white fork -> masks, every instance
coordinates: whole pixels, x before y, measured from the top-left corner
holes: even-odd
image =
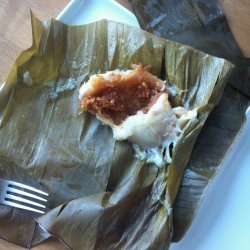
[[[30,186],[26,185],[16,182],[3,179],[0,179],[0,203],[6,205],[8,205],[14,207],[39,213],[44,214],[45,212],[47,200],[49,194],[40,190],[34,188]]]

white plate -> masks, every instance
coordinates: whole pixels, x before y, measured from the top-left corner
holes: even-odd
[[[139,24],[134,14],[133,14],[128,10],[116,2],[112,0],[72,0],[64,9],[59,15],[57,19],[65,23],[72,25],[78,25],[98,21],[102,19],[107,19],[115,21],[120,22],[137,27],[139,27]]]
[[[179,242],[171,245],[171,250],[250,250],[250,120],[250,110],[249,107],[247,113],[248,121],[238,139],[238,143],[234,145],[219,172],[207,190],[206,195],[194,220],[190,228],[184,238]],[[138,21],[132,13],[112,0],[72,0],[69,4],[58,17],[59,20],[68,24],[73,25],[85,24],[91,22],[106,18],[139,27]]]

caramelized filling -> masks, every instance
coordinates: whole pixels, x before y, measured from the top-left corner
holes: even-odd
[[[100,75],[94,80],[93,85],[93,89],[88,93],[84,97],[80,102],[80,108],[85,111],[88,111],[92,113],[108,119],[118,126],[120,124],[129,116],[135,115],[137,111],[141,110],[146,114],[150,108],[157,100],[162,93],[160,82],[161,80],[150,74],[152,76],[146,75],[137,72],[127,76],[122,76],[118,74],[111,74],[109,79],[104,79],[104,77]]]

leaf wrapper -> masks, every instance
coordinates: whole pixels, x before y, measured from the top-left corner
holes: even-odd
[[[219,169],[230,148],[244,124],[245,116],[245,111],[250,103],[250,59],[244,57],[235,41],[227,23],[223,10],[217,0],[205,1],[207,0],[151,0],[145,1],[133,0],[129,0],[135,14],[139,21],[140,25],[143,29],[161,37],[189,45],[195,48],[218,57],[222,57],[227,59],[235,64],[235,68],[228,81],[229,85],[226,88],[219,105],[212,113],[199,136],[183,179],[174,207],[174,240],[177,241],[182,238],[192,221],[209,184]]]
[[[223,9],[217,0],[205,1],[207,0],[129,0],[132,8],[140,24],[141,28],[158,36],[178,42],[189,45],[201,51],[215,56],[224,58],[232,62],[236,66],[229,80],[229,84],[250,98],[250,58],[245,58],[237,44],[231,32],[226,20]]]
[[[166,249],[171,242],[172,232],[172,207],[195,141],[210,112],[219,101],[229,75],[233,68],[232,64],[223,59],[217,58],[180,44],[160,38],[136,28],[122,24],[105,20],[82,26],[68,26],[53,19],[43,23],[32,15],[33,43],[32,47],[22,53],[16,61],[9,76],[0,93],[0,177],[40,187],[50,193],[49,212],[40,218],[35,215],[30,219],[31,214],[14,208],[1,206],[0,221],[0,236],[10,241],[26,246],[37,244],[51,235],[57,236],[73,249]],[[182,105],[188,109],[198,108],[197,120],[189,122],[173,152],[172,163],[160,169],[135,158],[132,146],[127,142],[114,142],[109,128],[100,124],[95,117],[89,114],[79,114],[78,105],[78,92],[81,84],[93,74],[118,68],[123,69],[130,68],[131,63],[141,63],[152,66],[151,72],[161,78],[164,71],[167,82],[172,86],[176,86],[181,90],[187,90],[183,96],[173,97],[173,105]],[[35,218],[43,230],[36,229]]]

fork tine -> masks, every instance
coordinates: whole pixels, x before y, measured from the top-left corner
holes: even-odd
[[[24,202],[22,203],[27,203],[31,205],[40,207],[45,208],[47,207],[43,205],[36,202],[34,202],[30,200],[17,196],[10,194],[6,194],[5,198],[10,199],[17,201]]]
[[[12,187],[8,187],[7,192],[11,192],[13,193],[22,195],[32,198],[46,202],[47,202],[47,199],[45,199],[36,195],[20,190]]]
[[[44,211],[33,208],[23,205],[13,202],[9,201],[5,201],[5,204],[10,206],[19,208],[35,212],[43,214],[45,213]]]
[[[39,193],[46,196],[49,196],[49,194],[40,190],[34,188],[27,185],[16,182],[10,181],[8,181],[8,184],[18,187],[24,188],[32,191],[35,192]]]

